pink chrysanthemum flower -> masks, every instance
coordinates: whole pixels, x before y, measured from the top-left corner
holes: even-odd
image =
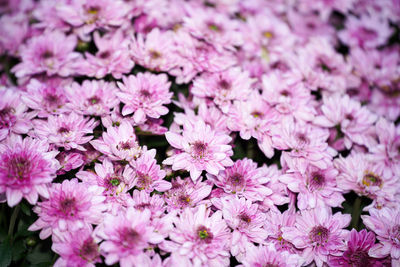
[[[129,73],[134,66],[134,63],[130,57],[130,54],[128,49],[129,39],[125,38],[122,31],[117,31],[113,34],[102,36],[101,38],[98,32],[94,32],[93,38],[97,48],[99,49],[95,56],[89,53],[85,53],[87,60],[87,64],[83,64],[81,71],[91,77],[102,78],[108,74],[112,74],[113,77],[121,80],[122,74]]]
[[[95,267],[95,263],[101,263],[100,253],[99,248],[98,241],[94,239],[92,232],[92,228],[88,227],[87,229],[81,229],[75,232],[60,232],[55,229],[52,240],[53,242],[52,246],[52,250],[59,254],[60,256],[53,266],[57,267],[79,266],[86,267]]]
[[[245,158],[245,159],[236,161],[233,166],[229,167],[215,175],[211,175],[207,174],[207,178],[213,182],[217,186],[223,189],[228,194],[235,194],[239,197],[244,197],[247,199],[254,201],[261,201],[265,198],[273,193],[272,190],[265,185],[271,180],[265,172],[265,168],[257,168],[257,164],[250,159]]]
[[[166,209],[165,201],[164,201],[163,197],[158,194],[155,194],[151,195],[145,191],[143,190],[136,190],[132,191],[133,207],[138,210],[142,211],[145,209],[147,209],[151,211],[151,218],[153,219],[157,217],[161,217],[163,216]]]
[[[167,204],[167,208],[168,212],[177,209],[183,209],[187,207],[194,207],[198,205],[207,197],[211,194],[212,187],[209,183],[198,181],[194,184],[193,180],[188,178],[184,179],[177,177],[171,181],[172,187],[171,189],[165,192],[163,196]]]
[[[5,193],[8,205],[12,207],[19,203],[23,196],[32,205],[36,204],[39,195],[47,198],[49,195],[48,190],[48,186],[56,176],[56,172],[59,167],[59,164],[55,157],[58,152],[54,151],[48,152],[49,146],[46,142],[28,138],[22,139],[19,135],[15,135],[8,138],[0,144],[0,195]]]
[[[254,80],[249,77],[249,73],[240,69],[242,68],[235,67],[219,73],[204,73],[193,81],[193,87],[190,89],[193,95],[206,98],[207,97],[211,97],[216,105],[225,113],[227,113],[234,100],[246,100],[251,91]]]
[[[36,115],[36,112],[28,112],[28,108],[21,100],[21,95],[19,91],[12,89],[7,89],[1,88],[0,91],[0,141],[4,139],[11,134],[27,134],[31,128],[32,124],[30,120]]]
[[[29,228],[30,231],[36,231],[42,229],[39,235],[42,240],[52,235],[55,228],[62,232],[73,232],[79,229],[84,229],[88,227],[92,224],[98,224],[102,222],[103,218],[103,211],[107,208],[104,204],[105,196],[103,196],[103,189],[97,186],[88,186],[82,183],[78,183],[78,179],[74,179],[70,180],[64,180],[61,184],[55,183],[49,190],[49,196],[48,200],[39,203],[33,208],[34,212],[38,214],[39,218]]]
[[[119,105],[119,101],[115,94],[116,94],[117,89],[114,83],[106,82],[102,80],[101,81],[95,80],[90,81],[86,79],[81,85],[74,83],[70,86],[66,87],[67,96],[70,103],[66,105],[72,110],[80,114],[87,115],[99,116],[103,116],[112,112],[110,110]]]
[[[217,51],[222,51],[223,49],[234,50],[234,46],[240,46],[243,42],[242,36],[238,30],[239,26],[238,22],[229,18],[226,14],[213,12],[209,9],[191,9],[189,12],[189,16],[183,18],[184,24],[184,28],[187,29],[190,34],[199,39],[204,40],[215,47]]]
[[[63,151],[57,155],[56,159],[58,160],[61,166],[59,170],[57,171],[57,175],[61,175],[73,169],[80,167],[85,164],[85,160],[84,162],[85,157],[81,151],[75,150],[70,150],[66,151]]]
[[[59,147],[63,147],[67,150],[74,149],[85,151],[85,149],[82,145],[90,141],[94,137],[91,135],[87,135],[93,133],[93,129],[97,126],[99,122],[94,119],[85,118],[81,115],[72,112],[67,115],[63,114],[56,116],[49,116],[47,121],[39,120],[35,120],[34,123],[35,127],[34,131],[34,135],[35,135],[42,139],[47,140],[49,144],[54,144]]]
[[[130,49],[133,58],[136,63],[141,65],[152,70],[161,71],[168,71],[176,66],[177,58],[175,54],[175,47],[173,41],[173,34],[171,31],[161,32],[159,28],[155,28],[144,37],[141,33],[137,37],[132,39],[132,43]]]
[[[210,126],[205,124],[203,121],[196,121],[193,126],[188,120],[184,123],[182,135],[170,131],[165,134],[167,141],[174,147],[180,150],[178,154],[173,155],[165,160],[164,160],[163,164],[172,165],[172,170],[177,170],[184,169],[189,171],[191,177],[195,182],[200,176],[202,171],[205,170],[210,174],[217,175],[220,170],[224,170],[226,166],[234,165],[230,157],[233,154],[232,147],[228,144],[232,138],[225,134],[212,130]]]
[[[379,241],[379,243],[372,246],[372,247],[369,251],[369,255],[375,258],[382,258],[390,255],[393,260],[400,260],[400,211],[398,206],[394,209],[387,208],[377,209],[373,209],[369,210],[370,215],[361,215],[363,222],[367,228],[375,232]]]
[[[64,87],[70,86],[71,79],[52,78],[44,81],[40,81],[36,79],[31,79],[26,87],[26,92],[22,93],[21,97],[23,102],[30,108],[38,112],[38,117],[44,118],[52,115],[65,113],[69,111],[69,109],[65,107],[68,102]]]
[[[3,15],[0,19],[0,53],[8,52],[12,55],[16,55],[19,47],[26,37],[29,30],[29,20],[27,16],[23,13],[13,14],[9,14],[3,13]]]
[[[311,164],[321,169],[326,169],[331,164],[332,158],[338,153],[332,148],[328,147],[327,140],[329,136],[329,132],[325,129],[313,126],[311,124],[299,123],[301,122],[295,123],[293,120],[290,119],[282,121],[281,126],[283,128],[275,128],[272,140],[275,147],[283,151],[281,161],[288,165],[290,168],[295,169],[303,173],[304,173],[308,165]]]
[[[81,38],[87,39],[90,32],[97,28],[108,28],[122,25],[127,14],[130,10],[124,1],[118,0],[74,0],[70,2],[65,2],[57,6],[57,13],[64,21],[73,26],[78,27],[78,32]]]
[[[395,201],[395,194],[398,187],[397,185],[399,178],[393,174],[391,170],[387,168],[382,164],[376,164],[376,162],[369,159],[367,154],[359,153],[352,153],[351,155],[345,158],[341,157],[334,160],[335,167],[339,170],[339,174],[337,178],[337,183],[338,187],[346,191],[352,190],[359,195],[363,195],[369,197],[374,201],[372,205],[380,207],[390,202]]]
[[[167,181],[163,180],[166,174],[165,170],[161,170],[155,159],[156,151],[154,148],[145,152],[136,160],[131,162],[131,164],[134,169],[134,178],[133,182],[138,189],[143,190],[150,194],[154,189],[160,192],[168,191],[171,187],[171,183]]]
[[[170,232],[169,237],[172,241],[164,241],[161,245],[163,250],[186,257],[192,266],[225,266],[229,265],[229,249],[228,245],[230,241],[230,232],[225,222],[222,218],[222,211],[215,212],[210,216],[211,210],[204,205],[201,205],[196,208],[186,208],[175,222],[175,228]]]
[[[137,124],[145,122],[147,116],[153,118],[157,118],[168,113],[168,108],[163,105],[171,103],[172,92],[169,91],[171,83],[169,82],[166,74],[161,74],[157,75],[147,72],[145,73],[139,73],[135,76],[131,75],[127,77],[123,77],[123,83],[117,82],[118,86],[121,90],[121,92],[117,92],[118,99],[125,104],[122,110],[122,115],[124,116],[133,113],[133,118]]]
[[[154,231],[154,227],[150,224],[151,212],[147,209],[140,211],[136,210],[133,208],[128,208],[125,213],[120,213],[116,216],[110,215],[106,216],[102,225],[99,226],[96,230],[96,234],[100,237],[105,240],[100,246],[101,253],[105,258],[105,263],[111,265],[118,262],[123,267],[138,265],[139,266],[149,266],[144,264],[149,260],[149,256],[143,251],[148,248],[153,244],[159,243],[163,240],[162,236]]]
[[[368,232],[364,229],[358,232],[354,229],[352,229],[349,235],[347,245],[347,249],[342,256],[338,257],[332,256],[329,261],[329,266],[336,267],[378,267],[385,266],[380,261],[369,256],[368,253],[375,243],[375,236],[373,232]]]
[[[292,192],[298,193],[297,198],[297,205],[300,210],[326,206],[333,207],[340,207],[342,202],[345,200],[342,194],[341,189],[337,188],[336,179],[338,172],[333,166],[326,169],[322,170],[310,164],[303,175],[299,172],[290,170],[279,178],[281,182],[285,183]]]
[[[303,261],[298,255],[294,254],[290,254],[286,251],[278,251],[271,245],[268,246],[260,246],[258,247],[254,246],[250,246],[247,251],[246,256],[241,263],[242,263],[242,267],[250,267],[269,266],[276,267],[274,266],[285,267],[298,267],[303,266]]]
[[[131,124],[124,120],[118,128],[114,127],[108,127],[107,132],[103,132],[102,139],[93,140],[90,143],[95,149],[108,156],[112,160],[124,160],[129,161],[133,159],[137,159],[140,155],[142,151],[142,149],[137,142],[135,133],[133,128]]]
[[[287,251],[291,254],[301,254],[301,250],[297,249],[292,243],[284,239],[283,236],[282,227],[294,227],[298,214],[290,210],[287,210],[282,213],[276,209],[272,209],[265,213],[265,221],[264,228],[269,234],[268,238],[266,239],[266,243],[273,243],[277,251]]]
[[[270,158],[274,155],[274,150],[271,139],[272,135],[271,131],[278,118],[277,113],[261,96],[257,91],[253,91],[246,101],[236,101],[233,106],[228,118],[228,128],[233,131],[239,131],[241,139],[249,140],[252,137],[256,138],[258,142],[258,146],[267,157]]]
[[[268,233],[263,227],[265,220],[264,213],[260,212],[257,204],[253,204],[251,200],[246,200],[245,198],[229,197],[222,198],[222,209],[223,217],[227,224],[233,231],[231,240],[230,249],[232,256],[241,257],[246,257],[246,249],[253,243],[263,244],[268,235]]]
[[[370,141],[371,137],[367,133],[368,129],[372,127],[377,118],[377,116],[364,107],[357,101],[352,100],[348,95],[343,96],[337,95],[329,97],[324,97],[322,108],[321,106],[322,115],[315,118],[314,123],[320,126],[329,128],[336,127],[340,127],[340,131],[345,135],[344,140],[345,148],[350,149],[353,142],[360,145],[372,146],[374,140]]]
[[[314,260],[317,266],[319,267],[328,262],[328,255],[340,255],[345,247],[344,242],[348,234],[348,230],[342,229],[349,225],[351,218],[350,214],[345,214],[337,213],[332,215],[330,208],[319,208],[317,209],[301,211],[301,216],[298,217],[294,226],[290,227],[283,227],[282,230],[283,234],[282,237],[292,243],[299,249],[303,249],[302,256],[305,261],[305,264],[309,264]]]
[[[63,76],[68,76],[74,73],[73,63],[81,57],[79,53],[73,51],[77,43],[77,37],[73,35],[66,36],[63,32],[55,31],[53,32],[47,32],[38,36],[32,37],[26,45],[21,47],[20,54],[22,58],[22,62],[16,65],[12,70],[17,77],[22,77],[41,73],[45,73],[49,76],[56,74]]]

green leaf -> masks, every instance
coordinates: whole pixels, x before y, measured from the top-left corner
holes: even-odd
[[[10,265],[12,257],[12,252],[10,242],[9,238],[5,239],[3,243],[0,244],[0,266],[2,267],[6,267]]]
[[[52,254],[49,252],[45,253],[40,251],[40,246],[36,246],[34,250],[29,254],[28,254],[26,258],[31,264],[36,265],[41,265],[45,263],[49,265],[47,266],[51,265],[52,258]]]
[[[23,257],[26,249],[23,238],[15,241],[14,242],[12,245],[12,257],[13,261],[17,261]]]
[[[21,202],[20,204],[21,208],[21,210],[25,215],[30,216],[31,216],[31,207],[27,204],[25,202]]]

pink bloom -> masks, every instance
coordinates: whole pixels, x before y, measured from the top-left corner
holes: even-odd
[[[135,190],[132,192],[133,206],[134,208],[141,211],[147,209],[151,211],[151,217],[153,221],[156,217],[161,217],[165,215],[166,206],[163,197],[158,194],[154,194],[150,195],[150,194],[143,190]]]
[[[131,75],[127,77],[123,77],[123,83],[118,82],[117,84],[121,91],[116,93],[121,102],[125,104],[122,110],[122,115],[124,116],[133,113],[133,118],[137,124],[145,122],[147,116],[153,118],[157,118],[168,113],[168,108],[163,105],[171,103],[172,92],[168,91],[171,84],[168,80],[167,75],[163,74],[156,75],[148,72],[145,73],[139,73],[135,76]]]
[[[52,250],[59,254],[60,256],[53,266],[57,267],[78,266],[90,267],[94,267],[96,263],[101,263],[102,261],[100,257],[98,242],[93,238],[91,226],[87,229],[81,229],[75,232],[60,232],[56,230],[54,233],[53,238]]]
[[[133,58],[136,63],[141,65],[152,70],[161,71],[167,71],[171,69],[176,66],[176,58],[172,35],[174,34],[170,31],[165,32],[161,32],[158,28],[154,28],[152,31],[145,36],[139,33],[136,38],[133,38],[130,50]]]
[[[324,103],[321,108],[323,114],[315,118],[314,123],[323,127],[327,127],[331,128],[340,126],[340,131],[345,135],[344,139],[344,143],[347,149],[351,148],[353,142],[360,145],[370,146],[374,144],[370,137],[367,134],[368,129],[372,127],[377,118],[377,116],[364,107],[357,101],[352,100],[348,95],[341,96],[339,95],[335,95],[331,97],[324,97],[323,102]]]
[[[395,194],[398,189],[397,182],[398,184],[398,177],[393,174],[391,170],[387,168],[382,164],[378,164],[374,161],[371,161],[366,154],[360,153],[352,153],[351,155],[345,158],[342,157],[335,159],[334,163],[335,167],[339,170],[339,174],[337,178],[337,183],[338,187],[346,191],[350,191],[351,190],[355,192],[359,195],[363,195],[369,197],[374,201],[372,205],[376,205],[378,207],[395,201]]]
[[[100,81],[94,80],[90,81],[86,79],[81,85],[74,83],[70,86],[66,87],[67,96],[70,102],[67,106],[72,110],[80,114],[87,115],[102,116],[111,113],[111,109],[115,107],[119,104],[119,101],[115,94],[116,94],[117,89],[114,83],[109,83],[102,80]]]
[[[247,199],[254,201],[261,201],[265,198],[273,193],[272,190],[265,185],[270,179],[268,175],[266,175],[267,168],[257,168],[257,164],[250,159],[245,158],[245,159],[236,161],[233,166],[229,167],[215,175],[207,175],[207,178],[213,182],[217,186],[223,189],[228,194],[235,194],[239,197],[244,197]]]
[[[287,173],[281,176],[279,180],[287,185],[292,192],[298,193],[297,198],[297,206],[300,210],[307,209],[314,209],[314,208],[327,206],[332,207],[340,207],[341,203],[345,201],[344,197],[342,195],[341,189],[338,189],[336,183],[336,179],[338,172],[333,166],[326,169],[322,170],[312,165],[309,165],[304,174],[293,170],[287,171]]]
[[[332,215],[330,208],[319,208],[317,209],[301,211],[301,216],[297,218],[297,220],[294,226],[282,228],[283,238],[291,242],[299,249],[304,249],[302,253],[306,265],[310,263],[314,260],[317,266],[320,267],[325,263],[327,263],[329,255],[340,255],[344,247],[344,241],[348,235],[348,231],[343,229],[349,225],[351,218],[350,214],[345,214],[337,213]]]
[[[270,158],[274,155],[274,150],[272,144],[272,134],[270,129],[273,128],[278,118],[277,113],[261,96],[257,91],[253,91],[246,101],[236,101],[228,117],[228,128],[233,131],[239,131],[242,139],[248,140],[252,137],[256,138],[258,142],[258,146],[267,157]]]
[[[252,245],[253,242],[263,244],[268,235],[268,233],[263,227],[265,220],[264,213],[260,212],[257,204],[253,204],[251,200],[246,200],[245,198],[229,197],[222,198],[222,209],[223,217],[229,227],[233,230],[230,247],[232,256],[242,256],[247,257],[246,252],[248,247]]]
[[[332,157],[336,155],[337,152],[328,146],[327,141],[329,134],[327,130],[316,127],[310,124],[300,123],[295,123],[290,119],[282,121],[281,125],[282,128],[276,128],[272,140],[275,147],[281,150],[287,150],[283,152],[281,160],[290,167],[304,173],[308,164],[311,164],[321,169],[327,168],[332,160]]]
[[[36,112],[28,112],[28,108],[21,100],[21,95],[19,91],[12,89],[0,89],[0,141],[4,139],[8,136],[12,134],[27,134],[31,128],[32,124],[30,120],[36,115]]]
[[[358,232],[354,229],[352,229],[349,235],[347,245],[347,249],[342,256],[338,257],[332,257],[329,261],[329,266],[336,267],[354,267],[352,266],[366,267],[385,266],[380,261],[373,258],[368,255],[368,253],[375,243],[375,236],[373,232],[368,232],[364,229]]]
[[[12,55],[16,55],[19,47],[26,37],[28,32],[29,27],[29,23],[28,18],[25,14],[18,13],[14,15],[8,14],[4,14],[0,19],[0,52],[2,55],[5,51]]]
[[[208,183],[199,181],[195,183],[189,178],[182,179],[178,176],[176,179],[171,180],[172,188],[166,191],[163,196],[167,204],[167,208],[168,212],[177,209],[183,209],[187,207],[194,207],[205,201],[203,200],[210,195],[213,186]]]
[[[126,211],[115,216],[111,215],[107,215],[104,219],[104,223],[96,229],[96,234],[100,237],[105,240],[100,246],[101,253],[105,258],[105,262],[108,266],[118,262],[122,267],[126,267],[135,265],[142,266],[149,266],[148,263],[150,260],[149,256],[142,251],[147,248],[152,244],[160,243],[163,239],[162,236],[154,231],[154,227],[150,224],[151,212],[146,209],[142,211],[135,210],[134,208],[128,208]]]
[[[193,86],[191,89],[192,94],[201,97],[211,97],[216,105],[225,113],[227,113],[234,100],[246,100],[251,91],[254,80],[250,78],[248,72],[243,72],[240,68],[236,67],[237,68],[230,68],[225,71],[217,73],[204,73],[193,81]]]
[[[61,175],[73,169],[80,167],[85,164],[84,157],[84,155],[80,152],[82,151],[74,150],[71,150],[67,151],[63,151],[57,155],[56,159],[60,162],[61,168],[57,171],[57,175]]]
[[[38,36],[32,37],[26,45],[22,46],[20,53],[22,58],[22,62],[16,65],[12,70],[18,78],[35,74],[44,73],[44,72],[49,76],[56,74],[63,76],[68,76],[74,73],[73,64],[76,61],[80,58],[80,54],[73,51],[77,43],[77,39],[75,35],[66,36],[64,33],[57,31],[52,32],[46,32],[43,34]]]
[[[243,43],[242,36],[238,30],[239,25],[237,21],[231,19],[223,13],[212,12],[210,9],[193,9],[189,11],[189,16],[183,18],[184,22],[184,26],[190,34],[199,39],[204,40],[215,47],[217,51],[222,51],[223,49],[234,50],[234,46],[239,46]]]
[[[233,153],[232,148],[228,143],[231,141],[231,137],[225,134],[212,130],[210,126],[205,124],[203,121],[196,121],[193,126],[188,120],[184,124],[182,135],[170,131],[165,134],[167,141],[175,148],[179,149],[179,153],[164,160],[163,164],[172,165],[172,170],[178,170],[183,169],[188,170],[193,181],[196,181],[200,176],[202,171],[205,170],[210,174],[217,175],[220,170],[224,170],[226,166],[234,165],[230,157]]]
[[[66,113],[70,110],[65,107],[68,101],[64,87],[70,86],[71,80],[72,79],[51,78],[44,81],[40,81],[36,79],[31,79],[26,87],[26,92],[22,93],[21,97],[23,102],[30,108],[38,112],[38,117],[47,117],[51,115]]]
[[[78,183],[78,179],[74,179],[70,180],[64,180],[61,184],[55,183],[52,186],[49,191],[49,199],[39,203],[33,208],[34,212],[38,214],[39,218],[29,228],[30,231],[36,231],[42,229],[39,236],[42,239],[49,237],[54,231],[56,229],[62,232],[73,232],[79,229],[85,229],[92,224],[98,224],[102,222],[103,218],[103,211],[107,208],[104,204],[105,197],[103,195],[103,189],[97,186],[88,186],[82,183]]]
[[[300,257],[295,254],[290,254],[285,251],[278,251],[271,245],[268,246],[258,246],[260,247],[253,246],[249,247],[246,256],[242,262],[242,266],[245,267],[271,266],[288,267],[297,267],[302,266],[303,261]]]
[[[291,242],[283,238],[282,227],[294,227],[298,214],[290,210],[287,210],[282,213],[278,210],[272,210],[272,209],[265,213],[265,221],[264,228],[269,234],[268,238],[264,241],[267,243],[273,243],[277,251],[287,251],[293,254],[301,254],[301,250],[297,249]]]
[[[400,260],[400,212],[397,205],[397,208],[393,209],[388,208],[374,209],[369,210],[370,215],[361,215],[363,222],[367,228],[375,232],[379,241],[379,243],[372,246],[372,247],[369,251],[369,255],[375,258],[382,258],[390,255],[393,259]]]
[[[118,128],[112,127],[108,127],[107,132],[103,132],[102,138],[91,141],[90,143],[95,149],[108,156],[112,160],[124,160],[129,161],[133,159],[136,159],[140,156],[142,149],[136,140],[136,136],[134,130],[132,126],[129,122],[124,121]]]
[[[119,26],[123,23],[126,16],[129,11],[129,9],[123,1],[119,0],[72,0],[74,1],[64,3],[57,6],[57,14],[67,23],[75,27],[79,27],[78,30],[80,37],[86,39],[88,34],[97,28],[106,28]]]
[[[102,78],[108,74],[112,74],[113,78],[120,79],[122,74],[129,73],[134,66],[134,63],[130,57],[128,46],[129,42],[127,38],[124,36],[122,31],[117,31],[113,34],[111,34],[100,37],[99,33],[95,32],[93,37],[98,51],[95,56],[89,53],[85,53],[87,60],[87,64],[83,64],[81,71],[91,77]]]
[[[364,48],[376,48],[381,45],[385,44],[388,39],[392,33],[392,31],[387,20],[384,19],[377,16],[362,15],[360,18],[353,16],[348,16],[346,22],[346,29],[339,33],[339,37],[341,41],[352,46]]]
[[[48,186],[56,176],[56,171],[59,167],[59,164],[55,157],[58,152],[54,151],[48,152],[49,146],[46,142],[30,138],[22,139],[19,135],[15,135],[8,138],[0,144],[0,192],[6,195],[8,205],[12,207],[18,204],[23,196],[32,205],[36,204],[39,195],[47,198],[49,195],[48,190]]]
[[[171,183],[167,181],[163,180],[166,174],[164,170],[161,170],[155,159],[156,151],[154,148],[145,152],[136,160],[131,162],[132,167],[134,168],[134,177],[135,177],[133,182],[139,190],[144,190],[148,193],[150,193],[154,190],[161,192],[168,191],[171,187]]]
[[[132,168],[128,164],[123,168],[118,169],[117,166],[113,166],[112,162],[106,158],[102,164],[95,164],[94,168],[96,175],[91,172],[83,171],[77,173],[77,177],[87,184],[92,185],[97,185],[104,188],[104,193],[107,195],[117,195],[122,192],[126,192],[133,188],[133,172]]]
[[[228,245],[230,241],[230,234],[226,224],[222,217],[222,211],[217,211],[210,216],[211,210],[204,205],[201,205],[196,208],[186,208],[175,222],[175,228],[170,232],[169,237],[172,241],[165,241],[162,244],[162,249],[169,252],[183,256],[190,260],[190,264],[193,266],[218,266],[225,266],[229,265],[229,249]]]
[[[63,147],[67,150],[74,149],[85,151],[85,148],[81,145],[85,144],[93,138],[93,136],[87,134],[93,133],[93,129],[98,125],[98,122],[93,119],[85,118],[82,116],[75,113],[71,113],[68,115],[63,114],[56,116],[49,116],[47,121],[39,120],[35,120],[34,123],[35,127],[34,132],[35,135],[42,139],[47,140],[49,144],[54,144],[59,147]]]

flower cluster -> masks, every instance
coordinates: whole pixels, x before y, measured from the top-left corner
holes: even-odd
[[[54,266],[93,266],[99,263],[124,266],[293,266],[400,266],[400,26],[400,6],[397,0],[303,0],[195,1],[173,0],[134,1],[112,0],[17,0],[0,3],[0,51],[2,64],[0,69],[0,201],[13,208],[26,200],[32,207],[36,219],[28,230],[39,231],[41,239],[51,238],[53,251],[59,255]]]

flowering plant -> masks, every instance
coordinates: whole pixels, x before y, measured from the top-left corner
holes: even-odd
[[[0,3],[0,266],[188,266],[359,266],[400,266],[400,2],[396,0],[206,0],[57,0],[13,0]]]

